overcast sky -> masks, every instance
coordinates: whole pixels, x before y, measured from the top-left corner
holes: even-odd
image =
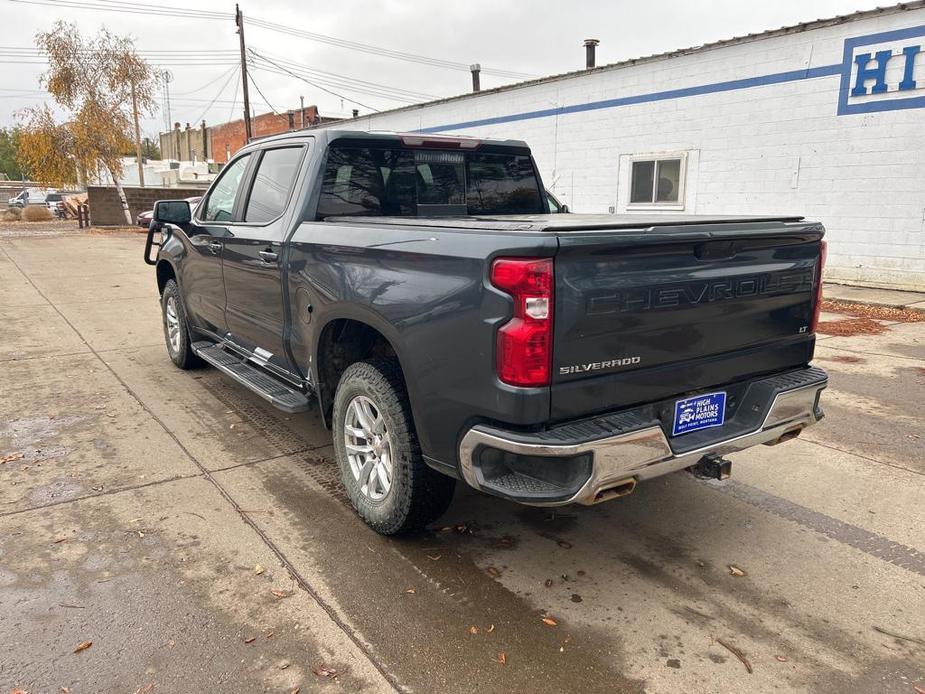
[[[721,0],[705,3],[665,0],[646,2],[542,0],[516,3],[493,0],[435,2],[386,0],[340,0],[336,2],[297,2],[278,0],[242,0],[245,17],[282,24],[293,29],[457,63],[480,63],[484,70],[493,69],[541,76],[584,67],[583,38],[599,38],[598,64],[683,48],[754,32],[876,7],[876,0],[779,0],[763,3]],[[16,110],[46,100],[39,82],[44,66],[9,62],[36,58],[12,58],[10,49],[33,47],[34,34],[50,29],[57,18],[75,23],[81,32],[94,33],[102,26],[135,39],[137,48],[153,62],[170,63],[171,120],[196,123],[204,117],[209,124],[241,117],[241,93],[234,65],[238,42],[232,17],[235,3],[225,0],[164,0],[88,0],[107,9],[101,11],[68,7],[59,0],[33,0],[42,4],[0,0],[0,126],[14,124]],[[307,68],[328,72],[326,88],[347,98],[336,96],[289,75],[260,70],[252,71],[256,84],[278,112],[298,107],[300,95],[309,104],[317,104],[323,115],[348,115],[352,108],[384,110],[408,103],[383,95],[379,85],[435,96],[447,96],[470,91],[469,72],[389,58],[246,24],[247,44],[273,61],[288,60]],[[185,18],[131,13],[132,5],[145,2],[161,8],[182,7],[228,13],[228,19]],[[163,110],[144,120],[142,129],[151,137],[164,128],[165,116]],[[482,73],[482,87],[487,88],[518,80]],[[344,87],[344,77],[376,84],[366,94],[355,91],[356,82]],[[257,114],[271,110],[252,88],[252,108]]]

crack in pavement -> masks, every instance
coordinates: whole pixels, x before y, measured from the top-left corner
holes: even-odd
[[[739,481],[728,480],[721,483],[707,483],[719,491],[816,532],[873,557],[925,577],[925,553],[903,544],[891,540],[885,536],[837,519]]]

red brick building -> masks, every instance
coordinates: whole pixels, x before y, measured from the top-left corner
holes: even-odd
[[[160,134],[160,144],[162,155],[165,159],[212,161],[225,164],[246,142],[244,122],[243,118],[234,121],[207,127],[204,120],[198,128],[192,128],[188,122],[184,130],[179,123],[175,123],[172,131]],[[321,117],[316,106],[306,106],[301,113],[298,109],[282,113],[266,113],[252,117],[253,138],[259,138],[309,127],[338,119]]]
[[[239,149],[244,146],[246,140],[244,122],[243,118],[231,122],[212,126],[208,129],[210,142],[210,155],[215,162],[224,163]],[[253,137],[258,138],[299,129],[302,127],[302,117],[298,109],[279,114],[271,113],[260,114],[252,118]],[[304,127],[318,124],[321,120],[316,105],[304,107]]]

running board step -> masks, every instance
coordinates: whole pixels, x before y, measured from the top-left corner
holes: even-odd
[[[199,357],[251,390],[277,408],[288,413],[294,413],[308,410],[311,402],[304,394],[290,387],[263,371],[253,366],[233,353],[222,349],[219,344],[206,341],[192,343],[192,349]]]

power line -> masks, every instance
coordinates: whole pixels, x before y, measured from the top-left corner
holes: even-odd
[[[469,72],[469,64],[375,46],[373,45],[297,29],[265,20],[250,17],[248,23],[261,28],[339,47],[375,55],[442,68]],[[20,3],[94,10],[115,11],[126,13],[144,14],[215,20],[228,20],[234,16],[226,13],[140,3],[130,3],[123,0],[8,0]],[[527,79],[537,76],[532,74],[486,67],[482,67],[483,74],[516,79]]]
[[[200,116],[200,117],[193,121],[195,123],[201,122],[220,96],[223,94],[230,81],[237,76],[238,71],[237,67],[231,71],[226,80],[218,91],[215,96]]]
[[[274,114],[279,115],[279,112],[272,105],[257,84],[251,72],[248,72],[248,77],[251,83],[257,91],[263,100],[265,104],[269,107]]]
[[[403,103],[419,103],[425,99],[417,98],[369,88],[334,80],[319,78],[313,75],[302,72],[296,69],[283,67],[278,68],[262,61],[254,64],[255,69],[270,73],[287,77],[293,77],[310,81],[312,85],[320,88],[324,86],[343,90],[350,93],[367,95],[391,101],[397,101]]]
[[[301,80],[314,87],[337,97],[358,105],[369,110],[378,112],[379,110],[326,88],[308,79],[293,72],[269,59],[261,55],[252,49],[248,49],[251,54],[267,62],[294,77]]]
[[[296,29],[253,17],[248,20],[252,25],[290,35],[357,51],[405,61],[467,72],[471,69],[468,64],[383,48],[367,44]],[[536,76],[530,74],[482,67],[482,73],[496,76],[520,79],[528,79]]]
[[[196,89],[186,92],[175,93],[175,96],[185,96],[198,93],[228,75],[228,73],[234,72],[238,66],[236,62],[230,69],[222,73],[219,76]]]
[[[362,88],[371,89],[376,92],[391,93],[401,96],[410,97],[415,100],[428,100],[438,98],[433,95],[360,79],[315,68],[309,68],[295,61],[286,59],[261,50],[261,54],[278,62],[290,68],[296,72],[310,77],[314,76],[320,80],[326,79],[346,85],[352,84]]]

